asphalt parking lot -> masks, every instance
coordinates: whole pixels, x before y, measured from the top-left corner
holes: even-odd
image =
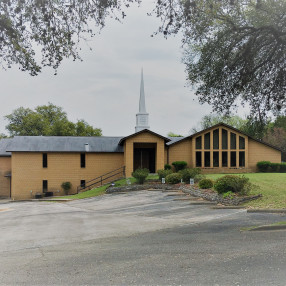
[[[213,210],[207,205],[191,205],[189,200],[178,200],[168,192],[154,191],[141,191],[125,194],[104,195],[100,197],[66,203],[42,202],[17,202],[0,205],[0,227],[1,231],[0,248],[0,285],[7,285],[214,285],[286,285],[286,255],[285,231],[257,232],[240,232],[241,227],[265,224],[286,220],[286,216],[266,214],[250,214],[242,209],[227,209]]]

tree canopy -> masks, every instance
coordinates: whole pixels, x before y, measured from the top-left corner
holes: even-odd
[[[228,114],[232,108],[237,106],[239,102],[244,105],[248,103],[251,108],[251,115],[261,120],[266,117],[269,111],[275,115],[286,111],[286,17],[286,0],[192,0],[178,1],[161,0],[159,5],[158,15],[163,19],[163,26],[160,30],[167,35],[183,30],[184,36],[183,40],[186,45],[184,60],[189,83],[198,87],[196,92],[201,103],[207,103],[213,106],[214,110],[219,113]]]
[[[182,135],[178,134],[171,132],[170,132],[166,135],[169,137],[185,137]]]
[[[162,20],[157,32],[162,33],[166,36],[182,32],[185,50],[184,59],[189,84],[196,86],[200,102],[210,104],[216,112],[227,114],[239,103],[250,105],[252,116],[262,121],[270,111],[275,115],[286,112],[286,17],[286,0],[157,0],[150,14]],[[86,0],[77,1],[69,0],[48,1],[42,0],[6,0],[0,2],[0,61],[4,68],[17,63],[22,71],[29,71],[31,75],[37,75],[41,70],[43,66],[51,66],[56,70],[64,58],[80,59],[79,48],[79,41],[89,36],[94,36],[95,30],[104,27],[106,18],[110,17],[119,20],[125,17],[126,8],[132,3],[140,4],[141,0],[96,0],[92,1]],[[39,61],[36,52],[39,48],[42,56]]]
[[[21,107],[15,110],[10,114],[5,116],[9,123],[6,127],[11,136],[82,136],[102,136],[102,131],[98,128],[94,128],[87,123],[83,120],[79,120],[75,123],[68,120],[66,112],[63,111],[63,108],[50,103],[47,105],[37,106],[34,111],[28,108]]]

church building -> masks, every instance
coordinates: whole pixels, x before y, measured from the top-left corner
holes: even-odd
[[[64,195],[61,185],[64,182],[71,182],[72,186],[70,194],[77,193],[121,177],[131,177],[132,172],[138,168],[148,168],[151,173],[155,173],[160,169],[164,169],[164,164],[171,164],[175,161],[186,161],[190,168],[196,167],[201,168],[203,173],[242,173],[255,172],[257,162],[265,160],[275,163],[281,163],[281,152],[278,148],[257,140],[238,130],[225,124],[221,123],[186,137],[165,137],[150,130],[149,121],[149,115],[146,110],[143,71],[141,77],[139,111],[136,115],[136,122],[135,133],[124,137],[90,137],[42,136],[17,136],[13,138],[0,140],[0,197],[10,197],[15,200],[24,200],[34,198],[38,195],[50,194],[57,195]]]

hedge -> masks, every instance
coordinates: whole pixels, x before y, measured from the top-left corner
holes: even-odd
[[[259,172],[267,172],[271,173],[275,172],[280,173],[286,173],[286,163],[272,163],[269,161],[261,161],[257,163],[257,167]]]

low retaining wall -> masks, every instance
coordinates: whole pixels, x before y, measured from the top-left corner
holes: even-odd
[[[174,185],[162,184],[147,184],[139,185],[133,184],[135,185],[130,185],[119,187],[109,187],[106,191],[106,193],[124,192],[139,191],[149,189],[168,190],[178,190],[179,188]]]
[[[182,187],[178,188],[184,192],[196,197],[200,197],[209,201],[220,203],[224,205],[234,205],[236,206],[245,202],[258,199],[259,198],[263,196],[261,194],[253,196],[249,196],[241,197],[234,196],[233,198],[225,198],[221,195],[216,192],[202,190],[198,188],[192,187],[180,186]]]
[[[187,194],[189,194],[195,197],[199,197],[212,202],[220,203],[224,205],[232,205],[236,206],[242,203],[260,198],[262,196],[261,194],[253,196],[238,197],[236,196],[232,198],[225,198],[221,195],[216,192],[209,190],[202,190],[193,186],[185,185],[172,185],[157,183],[159,184],[130,185],[119,187],[109,187],[105,192],[109,194],[114,193],[125,192],[140,191],[149,189],[168,190],[180,190]]]

